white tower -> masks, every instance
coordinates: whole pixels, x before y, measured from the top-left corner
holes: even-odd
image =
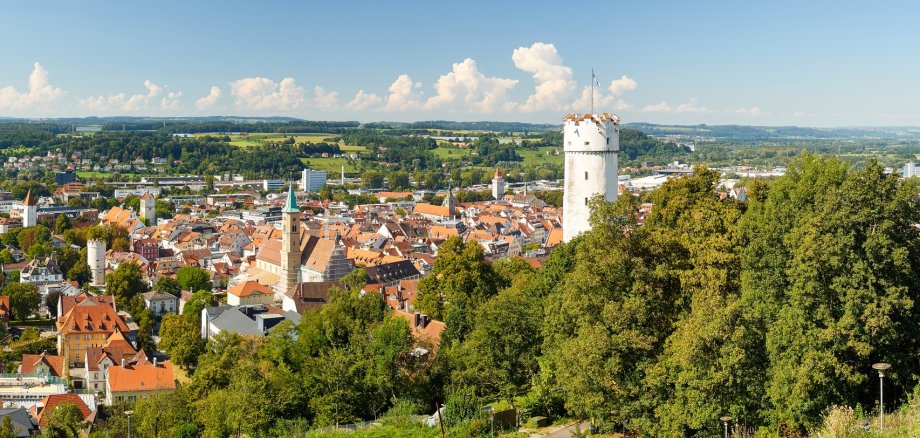
[[[154,195],[148,192],[143,195],[140,199],[140,209],[141,221],[150,226],[156,225],[155,199]]]
[[[493,197],[497,200],[501,200],[504,196],[505,190],[505,182],[501,173],[501,169],[497,167],[492,180],[492,193]]]
[[[618,191],[619,117],[605,113],[601,115],[589,114],[577,115],[572,113],[564,118],[564,145],[565,161],[564,174],[565,178],[563,208],[563,241],[567,242],[584,232],[590,230],[590,199],[597,195],[603,195],[607,201],[616,201]]]
[[[93,286],[100,287],[105,285],[105,266],[106,244],[104,241],[92,239],[87,241],[87,263],[89,266],[92,278],[91,285]]]
[[[23,202],[22,223],[23,227],[37,226],[37,198],[32,195],[30,188]]]

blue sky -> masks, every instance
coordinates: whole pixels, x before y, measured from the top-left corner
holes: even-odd
[[[558,122],[565,113],[589,111],[591,67],[596,70],[600,86],[595,92],[596,110],[618,113],[625,122],[840,126],[863,125],[920,125],[920,59],[918,55],[920,6],[907,2],[562,2],[419,2],[237,2],[233,1],[83,2],[22,1],[4,4],[0,42],[0,116],[171,115],[285,115],[321,120],[404,121],[440,119]]]

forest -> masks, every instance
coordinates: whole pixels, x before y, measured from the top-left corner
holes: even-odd
[[[306,313],[299,325],[281,325],[263,340],[227,335],[200,346],[195,336],[165,348],[191,375],[178,391],[137,402],[133,422],[147,436],[299,436],[312,429],[376,418],[387,435],[435,436],[438,432],[405,420],[410,414],[433,413],[435,404],[443,403],[450,436],[486,436],[489,430],[480,408],[485,405],[515,407],[525,419],[535,416],[588,419],[599,431],[627,431],[630,436],[679,437],[720,435],[723,415],[732,417],[733,436],[792,437],[820,433],[830,415],[872,411],[877,404],[878,379],[871,365],[882,361],[892,363],[885,389],[888,412],[909,404],[920,370],[916,357],[920,349],[920,249],[917,181],[890,176],[874,163],[858,169],[836,159],[807,154],[793,162],[784,177],[750,182],[748,203],[717,197],[718,173],[702,167],[640,198],[625,194],[614,203],[592,200],[592,231],[554,249],[539,271],[517,258],[487,264],[478,245],[451,238],[441,246],[433,271],[420,282],[416,308],[447,324],[439,345],[421,344],[429,354],[418,354],[407,321],[392,315],[377,294],[361,294],[361,273],[345,278],[328,305]],[[655,204],[642,226],[636,222],[641,201]],[[184,323],[193,332],[195,315],[164,323],[164,331]]]

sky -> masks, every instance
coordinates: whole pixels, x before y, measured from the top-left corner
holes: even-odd
[[[565,114],[591,111],[592,69],[596,72],[595,112],[613,112],[624,122],[823,126],[920,126],[920,25],[920,2],[789,1],[753,2],[721,1],[597,1],[593,2],[527,1],[324,1],[168,1],[146,2],[104,1],[61,2],[26,0],[4,3],[0,31],[0,117],[153,116],[289,116],[317,120],[400,121],[441,120],[559,123]]]

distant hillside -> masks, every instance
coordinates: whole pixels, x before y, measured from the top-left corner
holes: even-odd
[[[668,135],[694,136],[735,140],[760,140],[802,138],[810,139],[871,138],[888,139],[894,138],[905,139],[920,139],[920,127],[853,127],[831,128],[816,128],[789,126],[756,126],[734,125],[662,125],[646,123],[631,123],[623,126],[643,131],[647,134],[657,136]]]

